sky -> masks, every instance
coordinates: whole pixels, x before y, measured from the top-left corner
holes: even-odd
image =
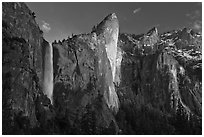
[[[83,2],[60,2],[56,3],[52,2],[26,2],[27,6],[36,14],[36,18],[37,22],[42,30],[43,30],[45,39],[51,43],[55,40],[60,40],[65,39],[73,34],[89,33],[94,25],[99,24],[108,14],[112,13],[116,13],[119,21],[120,31],[121,32],[136,34],[146,33],[150,29],[154,27],[158,28],[159,33],[163,33],[163,32],[186,27],[194,29],[196,31],[201,33],[202,27],[202,3],[190,2],[172,2],[174,3],[165,2],[161,3],[157,2],[108,2],[94,2],[96,3],[87,2],[81,3]]]

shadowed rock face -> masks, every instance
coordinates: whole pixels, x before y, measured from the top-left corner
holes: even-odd
[[[42,32],[36,22],[32,13],[24,3],[2,3],[2,80],[3,78],[2,87],[2,116],[3,114],[2,127],[3,127],[2,132],[4,134],[30,134],[34,133],[33,129],[40,127],[43,123],[47,123],[47,112],[51,112],[47,109],[50,104],[49,99],[42,93],[43,81],[43,65],[42,46],[44,42],[48,43],[43,39]],[[40,118],[44,117],[42,120]]]

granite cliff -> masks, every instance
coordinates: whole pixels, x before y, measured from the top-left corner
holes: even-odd
[[[43,38],[43,34],[35,20],[35,14],[23,3],[2,3],[2,115],[2,133],[5,134],[202,134],[202,128],[202,36],[187,27],[179,30],[175,30],[159,34],[157,28],[153,28],[145,34],[136,35],[119,32],[119,21],[115,13],[110,14],[106,17],[89,33],[76,35],[60,41],[50,44]],[[51,83],[48,87],[46,83]]]

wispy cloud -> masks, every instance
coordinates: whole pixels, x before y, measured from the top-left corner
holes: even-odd
[[[43,31],[44,32],[48,33],[51,29],[50,24],[49,24],[43,20],[42,19],[42,24],[41,28]]]
[[[187,17],[191,19],[196,19],[201,17],[201,12],[198,10],[196,10],[190,13],[187,13],[186,16]]]
[[[202,33],[202,15],[201,10],[195,9],[197,10],[195,10],[192,12],[185,14],[188,19],[189,19],[189,23],[192,28],[193,29],[198,32],[201,33]],[[198,5],[196,5],[199,9],[200,7],[199,8],[200,4],[201,3],[195,3]]]
[[[141,12],[141,8],[137,8],[133,10],[133,14],[135,14],[139,12],[140,10]]]
[[[202,31],[202,22],[199,20],[197,20],[192,23],[192,28],[197,31],[200,32]]]

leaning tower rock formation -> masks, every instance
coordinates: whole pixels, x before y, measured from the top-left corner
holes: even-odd
[[[96,33],[99,35],[105,36],[104,37],[105,47],[108,59],[109,59],[111,67],[113,80],[113,82],[115,78],[116,64],[117,48],[118,35],[119,33],[119,23],[117,17],[115,13],[111,13],[113,14],[109,14],[97,27]]]
[[[98,41],[97,46],[98,44],[98,54],[99,80],[99,87],[103,93],[106,102],[109,108],[110,108],[116,112],[118,111],[119,103],[118,97],[114,86],[115,77],[116,67],[117,47],[118,36],[119,30],[119,25],[118,20],[115,13],[112,13],[107,16],[97,27],[95,31],[97,35]]]

